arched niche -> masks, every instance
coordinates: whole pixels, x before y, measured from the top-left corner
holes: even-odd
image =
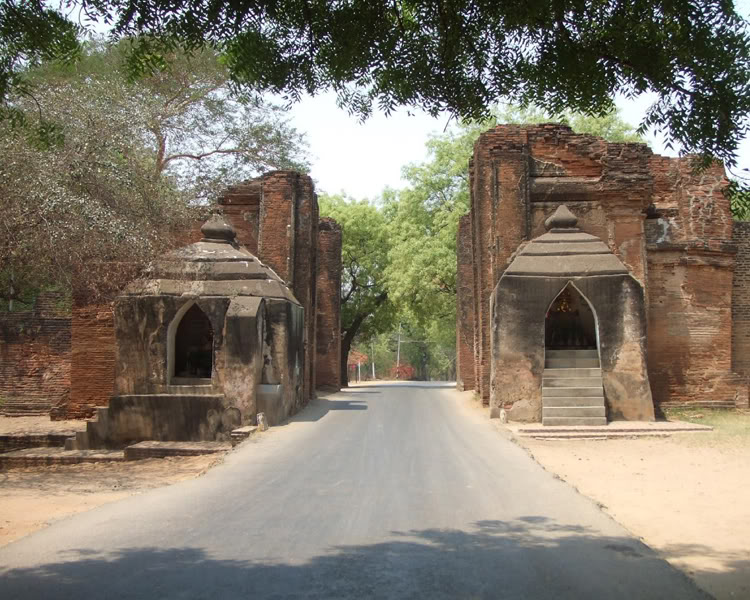
[[[209,319],[194,300],[181,307],[168,327],[168,371],[171,385],[194,384],[196,379],[211,379],[213,370],[213,329]]]
[[[547,308],[545,320],[545,348],[552,350],[599,350],[599,337],[597,316],[593,307],[589,301],[572,282],[568,282]]]

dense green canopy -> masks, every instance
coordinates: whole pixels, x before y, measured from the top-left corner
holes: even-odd
[[[554,115],[567,108],[591,114],[608,113],[615,91],[629,96],[652,91],[658,96],[642,125],[662,130],[670,141],[680,143],[685,151],[700,152],[734,163],[737,142],[747,134],[750,105],[750,47],[747,23],[736,14],[731,0],[318,0],[62,0],[65,16],[38,0],[6,0],[0,8],[0,34],[14,34],[0,46],[0,85],[28,59],[51,53],[70,54],[70,22],[108,22],[117,36],[140,36],[131,64],[137,71],[158,64],[160,50],[178,45],[194,49],[207,43],[225,52],[235,82],[255,90],[277,92],[293,100],[303,94],[335,89],[341,104],[360,116],[368,116],[374,103],[387,111],[397,106],[419,107],[435,114],[443,110],[464,118],[482,118],[498,99],[538,105]]]

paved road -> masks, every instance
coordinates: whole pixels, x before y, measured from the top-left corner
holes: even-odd
[[[706,598],[702,592],[571,488],[550,476],[453,390],[445,386],[385,385],[359,388],[314,402],[291,422],[243,445],[204,477],[144,494],[73,517],[0,550],[0,599],[141,599],[368,598],[461,599],[465,598],[578,599]]]

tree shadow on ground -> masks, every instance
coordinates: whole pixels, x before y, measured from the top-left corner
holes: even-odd
[[[559,524],[541,516],[531,515],[512,521],[478,521],[470,531],[432,529],[396,532],[379,544],[336,546],[317,556],[277,557],[241,560],[226,557],[241,548],[250,555],[263,556],[263,550],[237,532],[227,541],[228,549],[218,547],[211,552],[195,547],[165,548],[150,547],[115,549],[105,553],[81,548],[60,556],[58,561],[35,567],[0,571],[0,596],[5,600],[36,598],[74,599],[87,598],[136,599],[253,599],[257,598],[354,599],[374,598],[395,599],[485,599],[506,598],[531,599],[678,598],[682,600],[709,597],[640,542],[627,537],[601,536],[581,526]]]

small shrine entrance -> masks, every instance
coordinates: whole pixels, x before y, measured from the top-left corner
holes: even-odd
[[[548,308],[545,321],[545,345],[546,349],[563,350],[596,350],[598,346],[598,340],[596,320],[594,313],[588,302],[572,284],[568,283]]]
[[[174,350],[174,377],[179,380],[173,382],[178,384],[180,378],[188,379],[203,378],[210,379],[212,375],[213,359],[213,330],[209,319],[197,304],[193,304],[184,315],[180,321],[175,335]]]

